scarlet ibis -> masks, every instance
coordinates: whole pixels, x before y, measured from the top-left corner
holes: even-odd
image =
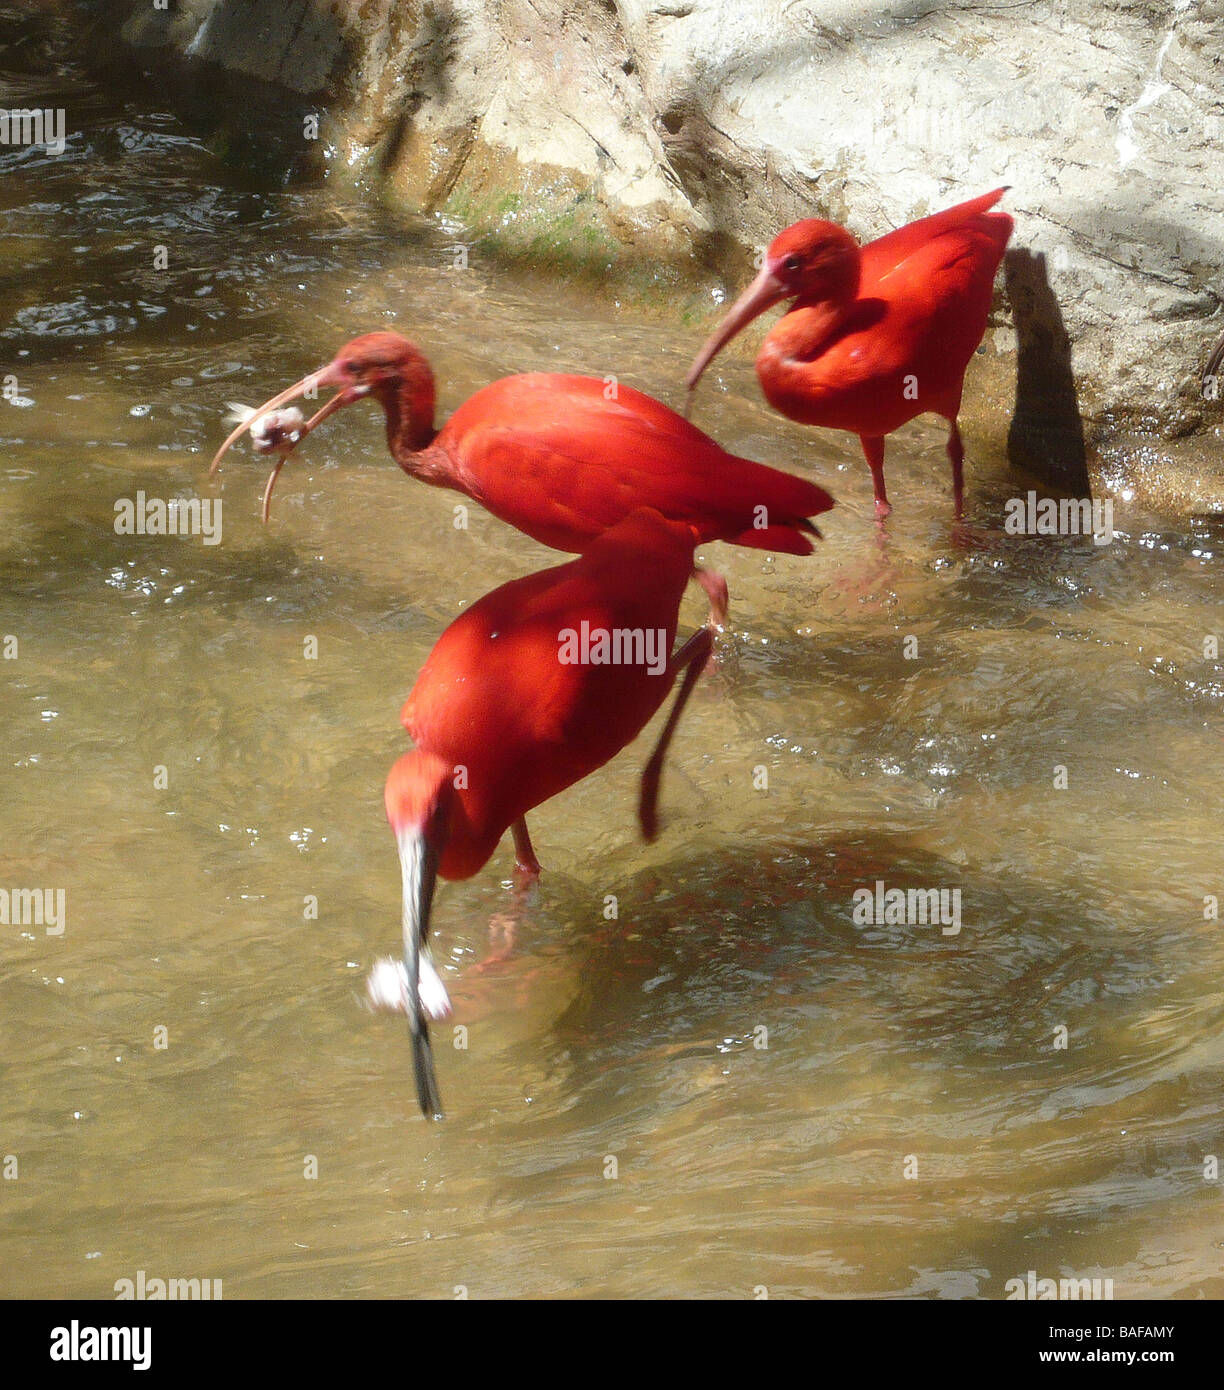
[[[963,448],[957,424],[966,367],[985,330],[994,279],[1014,224],[1009,214],[989,211],[1007,189],[1002,188],[908,225],[862,247],[841,225],[817,219],[803,220],[784,230],[769,246],[763,266],[698,354],[685,380],[690,396],[707,365],[724,345],[767,308],[788,299],[795,301],[765,339],[755,365],[764,396],[784,415],[799,422],[857,433],[872,474],[877,518],[889,515],[883,468],[885,436],[918,415],[933,411],[949,421],[947,451],[952,467],[956,513],[959,518],[963,497]]]
[[[833,507],[833,499],[814,483],[730,454],[672,410],[639,391],[606,380],[573,375],[534,373],[501,378],[470,397],[438,431],[434,428],[435,386],[431,367],[416,346],[399,334],[381,331],[354,338],[324,367],[273,397],[256,411],[254,420],[319,387],[340,389],[303,428],[305,435],[336,410],[370,395],[384,408],[389,450],[404,471],[425,482],[458,490],[537,541],[563,551],[583,553],[593,539],[643,505],[692,526],[698,544],[719,540],[757,549],[800,555],[812,552],[811,536],[820,535],[809,519]],[[719,576],[698,570],[695,575],[709,594],[715,623],[725,619],[726,585]],[[210,472],[250,422],[235,428],[213,459]],[[279,459],[265,490],[265,519],[273,483],[283,461]]]
[[[425,1016],[444,1017],[450,1006],[426,948],[435,880],[470,878],[486,864],[507,828],[513,829],[518,870],[534,876],[539,870],[524,815],[608,762],[640,733],[684,671],[678,697],[643,776],[638,815],[647,839],[655,834],[657,795],[664,757],[684,704],[712,648],[712,633],[704,627],[672,655],[681,598],[692,568],[695,529],[642,508],[591,541],[580,558],[502,585],[470,607],[448,627],[432,650],[403,709],[402,720],[417,747],[393,764],[385,789],[386,812],[396,839],[402,871],[404,959],[400,1005],[408,1012],[419,1101],[426,1116],[442,1115]],[[387,1002],[386,973],[371,978],[371,995]]]

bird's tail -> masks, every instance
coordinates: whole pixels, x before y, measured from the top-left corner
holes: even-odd
[[[736,460],[737,514],[752,519],[753,525],[729,539],[730,543],[744,547],[797,555],[808,555],[814,550],[809,537],[820,538],[820,532],[810,519],[832,509],[835,500],[824,489],[809,481],[748,460]]]
[[[987,193],[903,226],[870,244],[873,257],[895,264],[926,245],[933,239],[947,232],[971,226],[984,230],[996,242],[1000,258],[1010,236],[1014,223],[1009,213],[989,212],[1008,190],[1006,185]]]
[[[806,518],[794,521],[772,525],[759,529],[751,528],[730,539],[729,544],[779,553],[798,555],[807,555],[813,553],[814,547],[808,536],[820,537],[820,533]]]

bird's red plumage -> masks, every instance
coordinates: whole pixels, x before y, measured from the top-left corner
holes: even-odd
[[[984,332],[991,301],[993,281],[1013,226],[1010,215],[985,211],[1003,194],[1001,189],[901,228],[862,248],[859,294],[834,331],[813,354],[808,347],[829,311],[800,297],[767,337],[756,364],[764,395],[784,414],[803,423],[849,431],[865,436],[884,436],[918,415],[932,410],[954,419],[959,405],[965,370]]]
[[[525,374],[500,379],[471,396],[446,422],[429,452],[440,451],[452,462],[453,482],[493,513],[542,543],[563,550],[578,551],[640,506],[653,507],[668,518],[688,523],[699,543],[719,540],[798,555],[812,550],[805,521],[833,506],[831,496],[813,483],[729,453],[675,412],[637,390],[593,378],[558,374]]]
[[[484,866],[506,829],[521,816],[600,767],[634,739],[664,701],[675,680],[671,668],[654,675],[643,664],[567,664],[560,661],[561,634],[586,622],[595,630],[663,630],[662,652],[669,657],[674,642],[680,601],[691,572],[693,541],[690,529],[641,510],[594,541],[580,559],[504,584],[471,606],[445,630],[425,664],[402,712],[403,723],[438,775],[452,779],[454,811],[439,871],[447,878],[466,878]]]

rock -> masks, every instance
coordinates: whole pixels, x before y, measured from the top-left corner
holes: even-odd
[[[172,10],[158,10],[147,4],[137,4],[121,29],[121,38],[136,46],[171,46],[186,56],[218,63],[232,70],[307,94],[322,91],[344,54],[344,30],[328,10],[310,0],[249,0],[240,7],[213,0],[183,0]]]
[[[1128,472],[1118,459],[1138,450],[1145,497],[1196,511],[1224,510],[1224,478],[1215,441],[1224,420],[1224,403],[1204,398],[1198,377],[1222,324],[1219,265],[1224,255],[1224,186],[1215,176],[1224,120],[1218,35],[1224,0],[1049,0],[1036,6],[966,8],[864,5],[858,0],[606,0],[576,9],[564,0],[370,0],[359,7],[259,0],[239,7],[216,0],[187,0],[171,15],[141,0],[111,0],[128,43],[161,45],[315,96],[328,110],[327,137],[354,178],[376,173],[393,201],[425,214],[447,213],[499,251],[615,278],[644,292],[683,290],[712,314],[714,276],[736,288],[778,229],[803,216],[832,217],[863,239],[1005,182],[1017,229],[1007,282],[1026,302],[1020,378],[1031,385],[1043,344],[1061,355],[1058,420],[1083,415],[1087,461],[1099,484]],[[1079,466],[1051,457],[1032,413],[1011,438],[1029,467],[1055,484]],[[1011,358],[1014,336],[988,333],[988,355]],[[1059,446],[1079,447],[1060,425]]]

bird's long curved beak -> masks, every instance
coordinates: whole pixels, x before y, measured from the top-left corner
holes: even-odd
[[[321,387],[344,386],[345,380],[336,364],[331,364],[308,375],[267,401],[259,407],[245,420],[236,426],[217,451],[210,465],[209,476],[214,475],[223,457],[242,434],[249,430],[251,426],[268,413]],[[332,410],[338,407],[338,398],[333,398],[306,427],[306,431]],[[342,390],[338,395],[343,396],[347,393]]]
[[[324,420],[339,409],[366,394],[365,388],[355,388],[350,386],[340,390],[317,411],[301,428],[299,444]],[[266,482],[262,505],[262,520],[265,525],[269,522],[271,497],[277,477],[288,456],[283,454],[275,463]],[[249,430],[251,422],[257,417],[252,416],[250,421],[246,422],[243,427]],[[213,468],[221,456],[216,459]]]
[[[403,881],[403,938],[405,970],[407,978],[406,999],[413,1052],[414,1073],[420,1107],[427,1118],[442,1119],[443,1112],[433,1064],[427,1021],[420,999],[422,952],[426,945],[440,854],[427,837],[424,827],[405,826],[395,828]]]
[[[693,393],[706,367],[728,341],[738,334],[750,322],[767,309],[793,295],[794,291],[789,288],[765,265],[734,303],[718,327],[706,342],[694,360],[685,379],[687,395],[685,413],[687,417]]]
[[[262,521],[265,526],[268,522],[270,515],[270,502],[276,480],[285,462],[285,457],[283,456],[277,459],[270,472],[266,483],[262,501]]]

